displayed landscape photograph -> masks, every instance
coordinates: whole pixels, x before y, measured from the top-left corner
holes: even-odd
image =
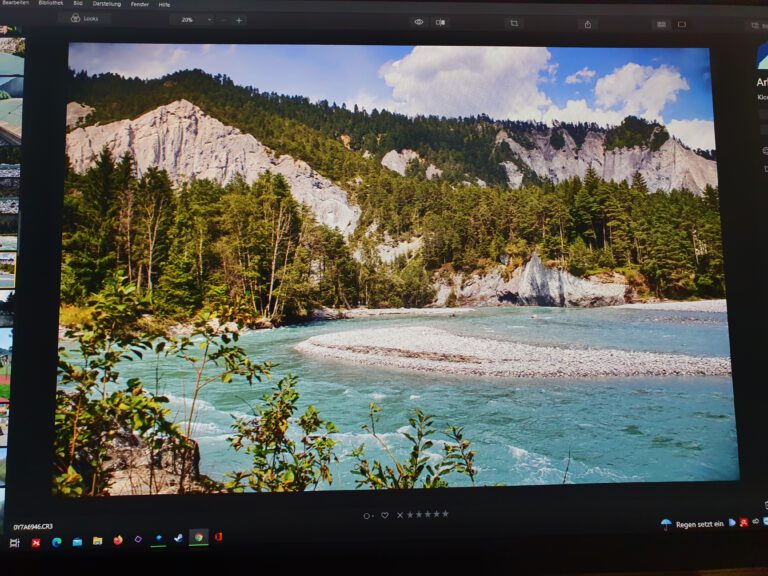
[[[0,290],[0,328],[12,327],[15,313],[15,291],[11,290]]]
[[[17,164],[18,162],[7,162],[8,158],[3,159],[3,154],[9,154],[10,150],[3,150],[7,147],[18,147],[21,143],[21,114],[23,99],[25,42],[23,38],[11,37],[6,37],[0,29],[0,163]]]
[[[0,252],[0,289],[13,289],[15,285],[16,265],[17,253],[15,252]]]
[[[728,330],[709,55],[706,49],[382,46],[71,44],[70,67],[56,424],[54,494],[72,496],[383,489],[735,480],[739,477]]]
[[[10,396],[11,367],[12,353],[12,328],[0,328],[0,403],[5,403],[9,402]]]

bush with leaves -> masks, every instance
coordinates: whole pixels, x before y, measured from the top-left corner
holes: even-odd
[[[443,433],[448,437],[448,441],[443,443],[443,455],[435,465],[430,463],[429,449],[433,447],[434,441],[429,438],[437,432],[434,426],[434,416],[426,414],[417,409],[409,419],[409,423],[414,432],[403,433],[404,437],[411,443],[411,449],[407,460],[398,459],[384,439],[376,432],[376,424],[382,411],[375,403],[370,403],[369,422],[362,428],[376,439],[391,459],[393,465],[387,465],[375,460],[370,462],[366,456],[364,443],[357,447],[352,454],[358,461],[352,471],[358,477],[357,488],[365,487],[376,490],[383,489],[440,488],[449,486],[447,476],[454,473],[467,476],[474,486],[477,471],[474,465],[475,452],[470,449],[470,442],[464,438],[462,427],[451,427]]]
[[[93,307],[90,321],[66,332],[65,336],[76,341],[79,362],[70,361],[72,354],[64,346],[59,349],[58,372],[63,389],[57,390],[55,420],[55,464],[54,493],[66,495],[102,495],[108,492],[111,478],[108,468],[112,444],[122,438],[137,438],[152,451],[169,446],[183,447],[186,443],[178,427],[168,420],[167,398],[147,392],[136,377],[120,383],[118,363],[144,357],[142,353],[152,349],[152,338],[137,334],[137,322],[144,304],[136,295],[134,286],[125,284],[120,277],[108,281],[104,291],[90,302]]]
[[[338,431],[334,423],[321,419],[315,406],[309,406],[296,422],[300,435],[299,439],[292,438],[290,426],[296,412],[299,395],[296,389],[297,377],[289,375],[280,380],[271,392],[262,397],[263,406],[253,406],[254,418],[238,418],[233,425],[234,433],[228,440],[236,451],[243,450],[252,457],[252,468],[246,471],[232,472],[227,476],[232,480],[224,485],[226,490],[233,492],[243,492],[246,488],[258,492],[267,491],[274,492],[315,490],[322,481],[330,485],[333,481],[329,464],[339,461],[334,453],[335,442],[330,435]]]

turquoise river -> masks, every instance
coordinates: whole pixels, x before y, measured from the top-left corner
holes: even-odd
[[[407,417],[416,407],[436,416],[437,427],[462,426],[477,453],[478,484],[562,484],[570,452],[567,482],[584,483],[733,480],[738,478],[737,447],[731,378],[725,377],[648,377],[577,379],[523,379],[453,376],[356,365],[334,360],[305,357],[293,348],[300,342],[318,334],[371,327],[432,326],[457,334],[548,345],[613,348],[676,353],[699,356],[729,356],[727,314],[622,308],[579,309],[509,307],[481,309],[454,317],[417,315],[320,322],[245,333],[239,341],[253,359],[276,362],[275,377],[291,372],[299,376],[300,406],[315,405],[323,418],[333,421],[341,431],[335,435],[340,462],[333,467],[334,483],[321,489],[354,489],[352,449],[364,442],[370,458],[388,459],[376,440],[362,430],[372,401],[384,409],[376,430],[400,457],[408,452],[402,433],[408,429]],[[248,467],[247,455],[234,453],[227,441],[233,416],[244,416],[269,386],[265,384],[250,387],[243,382],[215,383],[205,389],[192,429],[201,449],[201,472],[220,480],[226,472]],[[164,362],[159,368],[161,391],[169,396],[176,421],[184,422],[184,397],[189,398],[191,377],[187,366],[176,360]],[[141,377],[151,390],[155,381],[155,362],[144,361],[121,366],[121,377]],[[463,476],[454,476],[451,483],[462,486],[469,481]],[[439,458],[440,443],[436,441],[433,458]]]

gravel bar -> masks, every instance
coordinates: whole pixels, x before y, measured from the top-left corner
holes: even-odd
[[[357,330],[326,334],[313,337],[295,346],[298,351],[312,356],[374,366],[409,369],[424,372],[463,375],[531,378],[572,378],[697,375],[706,376],[725,376],[731,373],[730,357],[707,357],[601,348],[586,348],[543,346],[456,335],[444,330],[424,326]]]
[[[671,302],[656,302],[628,304],[617,306],[617,308],[625,308],[643,310],[656,310],[679,311],[694,312],[723,313],[727,313],[727,306],[725,298],[716,300],[687,301]]]

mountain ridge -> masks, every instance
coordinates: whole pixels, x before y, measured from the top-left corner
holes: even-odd
[[[503,186],[537,184],[554,176],[540,166],[530,166],[543,161],[528,157],[534,148],[544,157],[550,154],[559,161],[582,148],[590,140],[600,140],[605,150],[634,149],[634,145],[649,149],[649,157],[672,139],[665,128],[659,124],[628,116],[619,126],[603,127],[590,123],[555,122],[552,126],[532,121],[496,120],[484,115],[461,118],[446,118],[435,116],[408,116],[383,110],[350,109],[323,101],[311,102],[305,97],[262,92],[255,88],[237,86],[226,76],[213,76],[199,70],[184,70],[153,80],[126,79],[114,74],[90,75],[73,72],[72,99],[97,109],[84,124],[134,118],[159,106],[182,98],[190,100],[220,121],[249,133],[279,153],[289,153],[308,162],[317,170],[338,183],[371,169],[368,160],[382,161],[391,151],[414,150],[424,162],[424,169],[433,166],[441,172],[440,177],[455,184],[476,180]],[[706,184],[716,185],[715,163],[708,158],[712,153],[691,150],[677,140],[676,156],[686,156],[686,165],[696,164],[695,168],[676,171],[695,174],[691,178],[669,176],[659,184],[665,191],[678,184],[693,185],[693,191],[700,194]],[[299,153],[291,135],[306,140],[324,140],[322,147],[334,147],[333,156],[344,160],[324,167]],[[567,174],[556,170],[554,182],[570,175],[583,177],[584,166]],[[117,105],[111,96],[116,91],[132,95]],[[500,146],[499,133],[506,133],[508,142]],[[656,168],[652,163],[645,168],[647,175]],[[338,169],[342,163],[349,167],[346,171]],[[621,173],[632,170],[631,164]],[[311,154],[318,146],[306,150]]]

